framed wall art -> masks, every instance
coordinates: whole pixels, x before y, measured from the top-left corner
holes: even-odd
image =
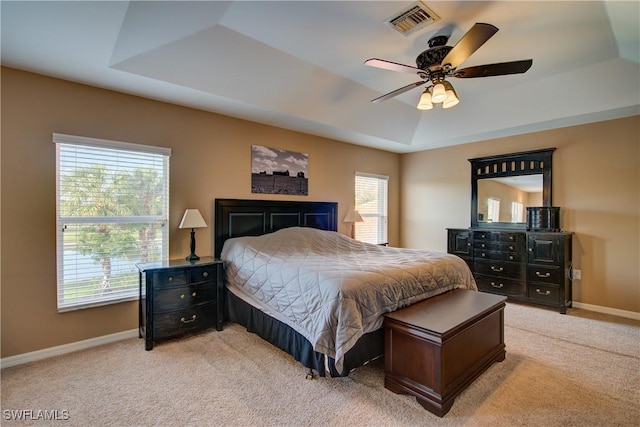
[[[252,189],[252,193],[293,195],[308,195],[308,154],[257,145],[252,145],[252,177],[251,181]]]

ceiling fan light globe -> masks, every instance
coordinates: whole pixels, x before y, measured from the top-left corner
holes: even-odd
[[[441,103],[446,100],[447,96],[445,88],[443,84],[439,83],[434,86],[431,100],[435,103]]]
[[[431,99],[431,94],[429,90],[430,89],[425,89],[425,90],[421,96],[418,104],[416,108],[420,110],[429,110],[433,109],[433,105]]]
[[[447,109],[452,107],[458,104],[459,100],[454,90],[447,90],[446,93],[447,93],[447,97],[442,106],[443,109]]]

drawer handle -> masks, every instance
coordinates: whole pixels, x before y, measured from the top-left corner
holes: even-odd
[[[511,254],[509,257],[509,261],[510,259],[512,261],[514,258]]]
[[[194,292],[190,295],[193,297],[196,297],[196,292]],[[180,298],[183,299],[185,298],[185,294],[181,294]]]
[[[486,253],[482,252],[481,255],[482,257],[486,257]]]
[[[552,293],[548,290],[544,292],[543,293],[540,289],[536,289],[536,292],[537,294],[547,296],[551,294]]]
[[[206,277],[204,278],[208,277],[209,273],[205,271],[204,273],[203,271],[203,277]]]
[[[504,270],[504,268],[503,267],[499,267],[491,266],[491,270],[495,272],[503,272]]]
[[[181,322],[187,324],[185,323],[190,323],[196,320],[196,315],[194,314],[191,319],[186,320],[185,317],[182,317],[180,320]]]
[[[486,247],[485,244],[481,244],[481,247],[484,248]]]
[[[505,286],[501,283],[497,284],[495,282],[491,282],[490,285],[495,288],[502,288]]]
[[[509,250],[513,251],[514,249],[514,247],[513,246],[509,246]]]
[[[546,277],[550,277],[550,273],[548,272],[542,273],[538,271],[536,271],[536,275],[539,277],[546,278]]]
[[[513,236],[509,236],[509,240],[512,241],[514,240],[514,237]]]
[[[168,279],[169,282],[172,282],[174,280],[173,276],[169,276]]]

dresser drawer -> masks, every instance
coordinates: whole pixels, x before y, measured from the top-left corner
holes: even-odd
[[[482,260],[476,259],[474,262],[474,271],[475,273],[493,276],[511,278],[517,280],[525,280],[526,269],[525,268],[525,264],[487,260]]]
[[[499,234],[501,234],[497,232],[485,231],[474,231],[473,236],[473,240],[476,242],[482,241],[486,242],[497,241],[499,240]]]
[[[559,304],[559,295],[560,289],[558,285],[550,285],[535,283],[530,283],[528,286],[528,297],[531,299],[555,305]]]
[[[526,296],[527,287],[525,281],[514,280],[507,278],[503,278],[480,275],[475,275],[475,279],[479,290],[487,292],[510,296],[517,296],[522,297]]]
[[[526,245],[526,234],[521,232],[493,231],[474,231],[473,238],[474,241],[494,242],[513,243],[521,245]]]
[[[483,249],[474,249],[474,258],[502,261],[519,262],[526,262],[526,254],[522,253],[512,253],[492,251]]]
[[[153,321],[153,329],[154,339],[162,339],[182,335],[207,328],[215,325],[217,320],[216,313],[216,304],[205,304],[188,309],[156,314]]]
[[[167,270],[163,270],[152,273],[152,282],[155,288],[166,288],[184,285],[187,283],[187,274],[186,270],[182,269],[169,269]]]
[[[554,267],[535,265],[528,265],[527,270],[527,280],[531,282],[540,282],[550,284],[558,284],[563,281],[562,272],[563,270],[558,267]]]
[[[190,270],[190,283],[196,283],[208,281],[208,282],[217,283],[217,265],[206,265],[208,266],[195,267]]]
[[[515,243],[517,242],[509,243],[505,242],[485,241],[474,241],[474,249],[480,249],[485,250],[505,252],[518,253],[526,253],[526,245],[523,243]]]
[[[216,301],[216,285],[211,283],[203,283],[199,284],[185,285],[180,287],[160,289],[154,291],[154,306],[156,313],[186,309],[197,305],[214,302]]]

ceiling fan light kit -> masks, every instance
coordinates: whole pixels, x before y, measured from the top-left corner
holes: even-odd
[[[386,100],[426,84],[432,84],[421,95],[417,108],[421,110],[429,110],[433,108],[433,103],[441,103],[444,110],[459,104],[459,98],[454,88],[445,78],[449,77],[464,78],[473,78],[525,73],[532,65],[532,59],[475,66],[458,70],[457,67],[467,59],[499,30],[496,26],[484,23],[477,23],[452,47],[446,46],[448,36],[439,35],[431,38],[428,43],[429,48],[416,57],[416,67],[375,58],[365,61],[365,65],[371,66],[388,70],[416,74],[421,80],[395,90],[372,100],[374,103]]]
[[[459,99],[452,85],[447,81],[443,81],[433,86],[431,86],[425,89],[421,96],[416,108],[420,110],[429,110],[434,108],[434,103],[442,103],[442,108],[445,109],[451,108],[459,103]]]

